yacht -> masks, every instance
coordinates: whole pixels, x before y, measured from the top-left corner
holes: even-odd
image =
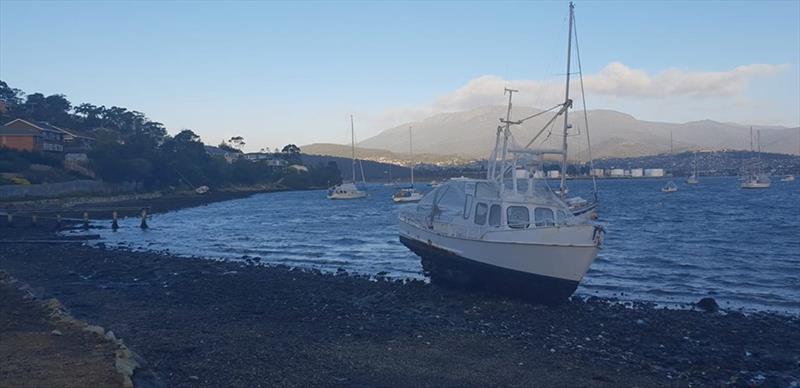
[[[409,145],[410,155],[412,160],[411,164],[410,173],[411,182],[410,187],[401,189],[394,194],[392,198],[393,202],[397,203],[401,203],[418,202],[423,198],[423,194],[418,190],[414,187],[414,172],[413,149],[413,143],[412,136],[411,127],[409,127]]]
[[[339,200],[358,199],[367,197],[367,192],[359,189],[355,184],[356,174],[356,156],[354,134],[354,122],[352,114],[350,117],[351,127],[352,160],[352,182],[345,182],[329,189],[327,196],[328,199],[335,200]],[[364,181],[364,177],[363,166],[361,169],[362,181]]]
[[[544,155],[555,155],[561,158],[561,177],[566,175],[567,136],[569,127],[568,114],[573,102],[569,95],[570,69],[573,36],[574,6],[569,4],[569,34],[566,79],[566,94],[564,102],[532,116],[517,120],[511,120],[513,89],[504,89],[508,96],[508,107],[506,117],[497,128],[495,146],[489,158],[489,165],[485,179],[461,178],[450,179],[427,194],[414,209],[401,211],[399,217],[399,240],[421,258],[423,269],[433,282],[483,288],[533,301],[551,304],[562,301],[571,296],[595,259],[601,246],[604,234],[603,226],[588,218],[574,215],[566,197],[566,181],[562,179],[558,190],[551,189],[546,181],[535,174],[546,162]],[[551,121],[524,147],[514,143],[511,127],[536,116],[553,113]],[[551,124],[562,114],[564,118],[561,149],[531,149],[537,138],[548,130]],[[588,123],[584,101],[584,117],[588,141]]]
[[[787,175],[782,178],[781,177],[781,182],[790,182],[795,181],[795,176],[790,174],[791,175]]]
[[[742,178],[742,182],[740,186],[743,189],[765,189],[771,187],[771,181],[767,175],[763,171],[761,159],[760,134],[760,129],[757,133],[757,156],[755,160],[751,160],[744,168],[745,173]],[[753,150],[753,133],[752,126],[750,130],[751,146],[751,153]]]
[[[667,193],[677,192],[678,191],[678,187],[677,186],[673,181],[669,181],[664,187],[662,187],[661,191]]]

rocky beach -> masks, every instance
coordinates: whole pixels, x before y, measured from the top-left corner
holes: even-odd
[[[204,387],[235,386],[563,386],[797,386],[800,376],[800,319],[795,316],[722,310],[710,313],[714,306],[675,309],[596,298],[577,298],[555,307],[545,307],[474,291],[455,290],[421,282],[377,281],[345,273],[329,274],[265,265],[253,260],[223,261],[173,256],[165,252],[141,252],[90,246],[78,241],[59,241],[46,224],[36,227],[0,225],[4,242],[0,242],[0,268],[24,284],[37,299],[57,298],[74,317],[110,330],[144,360],[132,379],[137,386]],[[0,339],[7,337],[20,324],[3,326]],[[4,303],[3,310],[12,309],[14,304]]]

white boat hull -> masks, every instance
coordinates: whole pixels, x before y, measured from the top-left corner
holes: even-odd
[[[746,189],[760,189],[769,188],[771,184],[768,182],[744,182],[741,184],[741,188]]]
[[[365,192],[350,192],[346,193],[336,193],[328,195],[328,199],[335,200],[341,200],[358,199],[367,197],[367,193]]]
[[[592,226],[563,228],[544,228],[542,241],[558,241],[559,229],[578,229],[566,232],[570,236],[562,236],[563,241],[558,243],[516,242],[513,234],[506,234],[505,239],[500,236],[491,241],[446,236],[400,221],[400,241],[422,258],[423,268],[433,281],[447,284],[468,285],[491,289],[509,295],[546,303],[555,303],[567,299],[575,290],[597,255],[599,237],[595,238],[595,234],[600,232]],[[581,239],[587,244],[568,244],[567,240],[574,240],[575,234],[588,234]]]
[[[404,203],[419,202],[423,197],[421,194],[419,195],[413,195],[406,197],[393,197],[393,201],[396,203]]]

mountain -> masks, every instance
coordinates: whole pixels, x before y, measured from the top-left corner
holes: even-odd
[[[749,126],[707,120],[683,123],[669,123],[638,120],[633,116],[613,110],[588,110],[593,158],[612,157],[627,157],[659,154],[670,151],[670,133],[672,133],[674,152],[702,149],[750,149]],[[414,133],[414,150],[421,153],[437,155],[458,155],[464,158],[486,158],[493,148],[500,117],[505,117],[506,106],[487,106],[466,111],[438,114],[417,122],[409,123],[385,130],[377,135],[359,143],[359,149],[386,150],[393,152],[404,152],[408,147],[408,126],[412,126]],[[790,154],[800,154],[800,128],[773,127],[761,127],[761,142],[763,151]],[[570,122],[573,126],[568,140],[571,159],[587,160],[585,129],[582,111],[570,111]],[[544,114],[512,128],[516,141],[521,144],[526,144],[553,114]],[[542,144],[536,143],[539,148],[560,148],[563,119],[559,118],[541,137],[548,140]],[[514,107],[512,121],[538,113],[542,110],[529,107]]]

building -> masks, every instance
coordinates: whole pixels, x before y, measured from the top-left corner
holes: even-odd
[[[289,164],[285,159],[278,157],[274,154],[270,153],[258,152],[251,153],[247,153],[243,155],[244,158],[252,162],[260,162],[264,163],[269,166],[276,167],[285,167]]]
[[[610,174],[608,174],[612,177],[624,177],[625,175],[625,171],[622,169],[616,168],[610,170]]]
[[[602,177],[606,174],[604,174],[604,170],[599,168],[594,168],[596,169],[592,169],[591,174],[593,176],[598,177]]]
[[[213,157],[220,157],[225,158],[226,162],[230,164],[239,159],[243,154],[240,152],[233,152],[214,146],[206,145],[205,150],[207,154]]]
[[[549,170],[551,171],[547,171],[547,177],[550,178],[560,178],[560,171],[558,170]]]
[[[5,124],[6,127],[14,130],[7,130],[6,141],[4,146],[14,149],[32,151],[63,152],[65,132],[59,128],[45,123],[32,122],[21,119],[15,119]],[[16,137],[12,141],[10,137]],[[4,144],[1,140],[0,144]]]
[[[665,174],[664,169],[660,168],[655,168],[651,169],[645,169],[644,172],[644,176],[647,177],[661,177],[665,176]]]
[[[630,173],[631,177],[643,177],[644,175],[644,170],[641,168],[630,169],[631,175]]]

